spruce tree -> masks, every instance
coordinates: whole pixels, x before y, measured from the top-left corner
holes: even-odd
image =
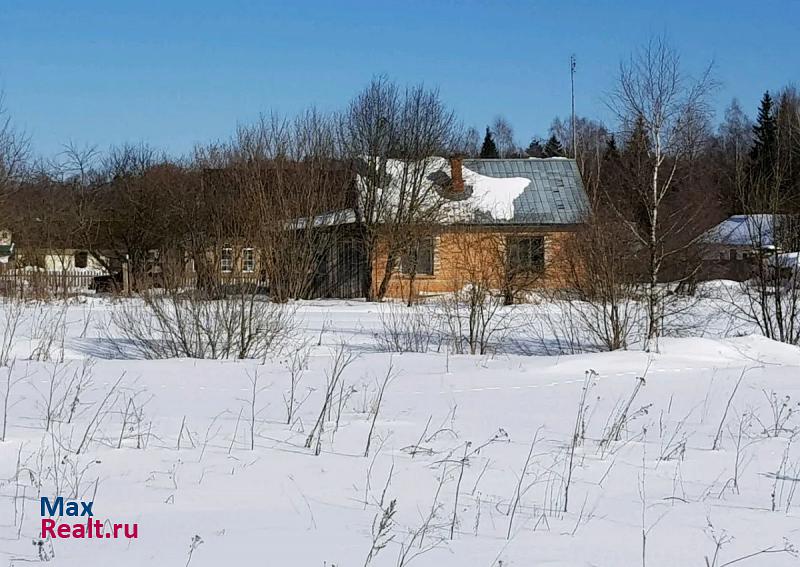
[[[598,186],[594,195],[595,202],[610,210],[623,210],[619,203],[623,200],[620,180],[621,168],[621,160],[615,137],[612,133],[606,142],[601,159],[598,175]],[[607,207],[610,203],[611,207]]]
[[[480,153],[480,158],[487,159],[497,159],[500,157],[498,149],[491,132],[487,126],[485,136],[482,147]]]
[[[617,147],[616,140],[614,134],[611,134],[606,143],[606,146],[604,150],[604,159],[611,160],[618,159],[619,155],[619,151]]]
[[[529,145],[526,149],[525,152],[528,157],[540,158],[544,157],[544,149],[541,142],[538,138],[533,138]]]
[[[551,135],[544,147],[544,157],[548,158],[555,157],[564,157],[564,150],[561,144],[555,135]]]
[[[649,156],[650,148],[650,141],[643,116],[638,116],[634,122],[633,129],[625,143],[624,147],[625,153],[629,156],[635,156],[638,160]]]
[[[754,143],[750,153],[750,157],[755,169],[754,173],[769,176],[773,169],[777,148],[777,128],[775,114],[773,110],[773,102],[768,90],[762,97],[758,113],[757,122],[753,128],[754,138]]]
[[[619,166],[620,176],[623,182],[620,188],[621,204],[626,204],[631,215],[631,219],[636,221],[640,227],[639,231],[645,233],[651,229],[651,219],[647,202],[642,201],[641,196],[647,193],[646,189],[652,182],[652,165],[651,144],[644,117],[638,116],[634,122],[633,127],[626,139],[622,150],[619,155]]]

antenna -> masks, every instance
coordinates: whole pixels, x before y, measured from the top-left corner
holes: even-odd
[[[571,118],[572,140],[573,158],[576,158],[577,147],[576,136],[575,100],[574,83],[574,77],[576,69],[576,57],[574,53],[570,57],[571,94]]]

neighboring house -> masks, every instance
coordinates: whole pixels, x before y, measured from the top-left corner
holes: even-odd
[[[93,288],[96,277],[109,274],[101,263],[85,250],[71,249],[36,249],[24,248],[18,249],[0,230],[0,293],[11,293],[50,294],[55,295],[81,293]]]
[[[413,245],[403,253],[390,281],[386,296],[406,298],[411,294],[434,294],[456,291],[471,283],[477,277],[493,288],[505,291],[506,285],[551,287],[560,285],[562,251],[564,243],[589,214],[589,204],[575,160],[561,158],[539,159],[452,159],[435,158],[428,176],[432,198],[444,199],[439,216],[433,226],[421,227]],[[367,266],[358,238],[345,237],[328,253],[322,273],[327,275],[319,290],[319,295],[354,297],[362,295],[360,285],[363,270],[372,269],[373,288],[377,288],[385,272],[386,250],[380,247],[374,266]],[[318,225],[350,225],[353,234],[358,233],[358,210],[343,210],[313,220]],[[393,169],[391,163],[387,169],[391,175]]]
[[[8,230],[0,230],[0,267],[6,267],[14,260],[15,252],[15,246],[13,241],[11,232]]]
[[[45,249],[25,250],[21,255],[17,263],[19,267],[35,267],[47,272],[68,272],[85,270],[91,272],[108,273],[102,263],[92,254],[86,250],[66,248],[64,249]]]
[[[706,232],[700,240],[703,245],[704,275],[705,279],[727,279],[741,281],[750,277],[753,273],[754,261],[758,258],[763,258],[765,253],[776,253],[778,258],[786,257],[790,262],[794,257],[791,243],[796,241],[791,235],[796,222],[789,215],[771,214],[734,215]]]

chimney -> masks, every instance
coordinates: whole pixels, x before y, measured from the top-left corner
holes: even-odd
[[[450,190],[454,193],[463,193],[465,189],[465,186],[463,178],[462,165],[462,157],[450,157],[451,177],[451,185]]]

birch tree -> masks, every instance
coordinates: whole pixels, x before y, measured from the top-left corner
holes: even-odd
[[[666,200],[674,190],[679,167],[693,158],[697,151],[698,131],[706,126],[710,112],[708,97],[714,86],[710,64],[698,79],[692,79],[684,73],[678,53],[659,37],[651,41],[620,65],[618,82],[609,99],[609,105],[626,129],[638,122],[647,138],[648,146],[646,160],[640,165],[643,173],[631,188],[644,207],[646,222],[636,222],[628,218],[622,218],[646,254],[646,290],[647,320],[645,342],[646,350],[657,350],[664,310],[665,290],[659,285],[664,261],[680,251],[668,245],[669,237],[686,228],[685,219],[665,219],[662,214]]]

